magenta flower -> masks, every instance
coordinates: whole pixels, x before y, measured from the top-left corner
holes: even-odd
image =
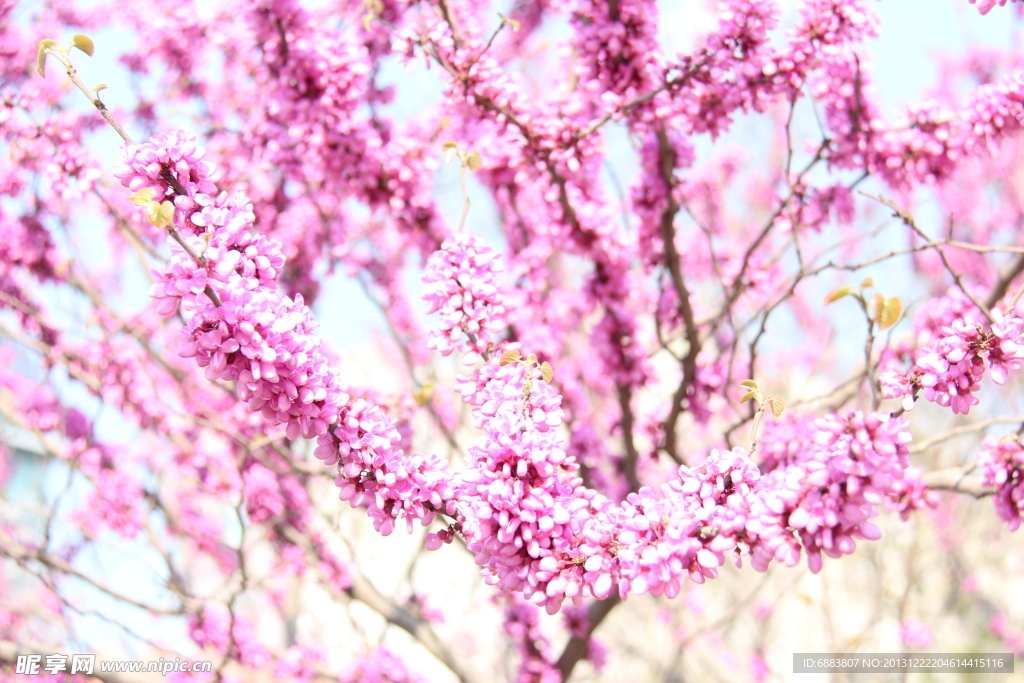
[[[452,233],[429,259],[423,281],[426,285],[424,298],[428,303],[428,313],[439,313],[439,324],[429,330],[428,346],[446,355],[457,349],[465,355],[466,365],[475,363],[479,354],[486,354],[497,343],[496,335],[505,329],[505,309],[498,276],[503,269],[500,257],[477,236],[467,233]]]
[[[996,491],[994,498],[997,515],[1007,523],[1011,531],[1015,531],[1021,524],[1024,519],[1024,447],[1016,440],[998,440],[990,435],[983,442],[976,464],[982,470],[984,485],[995,487]]]
[[[910,620],[900,624],[900,638],[907,647],[922,649],[930,648],[933,638],[932,629],[927,625],[919,621]]]

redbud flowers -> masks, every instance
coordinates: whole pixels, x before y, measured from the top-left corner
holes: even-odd
[[[430,257],[423,280],[426,285],[424,298],[428,303],[428,313],[440,313],[439,324],[429,330],[428,346],[446,356],[457,349],[464,354],[465,365],[472,365],[493,346],[497,339],[496,335],[505,329],[503,299],[500,295],[497,277],[503,269],[503,264],[493,249],[486,245],[479,236],[466,233],[453,233],[446,238],[440,249]]]
[[[949,407],[957,414],[967,414],[971,406],[978,404],[976,394],[986,369],[990,370],[993,381],[999,384],[1005,383],[1009,370],[1019,369],[1024,361],[1024,340],[1020,337],[1024,322],[1019,318],[1006,316],[997,309],[992,312],[993,321],[990,332],[986,332],[981,324],[970,325],[964,318],[958,318],[939,329],[937,340],[922,349],[922,354],[908,373],[890,370],[879,376],[883,398],[904,397],[903,407],[909,411],[913,406],[913,391],[919,387],[927,400]]]
[[[996,492],[994,500],[997,514],[1006,522],[1011,531],[1015,531],[1024,520],[1024,449],[1018,439],[1007,439],[999,441],[990,435],[984,440],[977,461],[977,466],[982,470],[985,486],[995,486]]]

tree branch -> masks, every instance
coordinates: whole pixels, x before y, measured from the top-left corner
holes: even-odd
[[[630,491],[635,492],[639,490],[640,484],[637,473],[638,455],[633,436],[634,420],[631,405],[632,392],[628,384],[616,383],[618,401],[621,412],[621,427],[625,449],[624,474],[628,482]]]
[[[1024,254],[1021,254],[1007,273],[1001,276],[984,303],[987,308],[993,309],[1006,294],[1011,284],[1024,270]]]
[[[661,214],[661,232],[664,258],[679,300],[679,313],[684,325],[688,349],[681,361],[683,377],[673,396],[670,411],[664,423],[664,449],[680,465],[683,461],[676,444],[676,430],[678,421],[683,409],[683,401],[689,393],[696,379],[696,360],[701,348],[701,344],[689,293],[681,272],[680,255],[674,243],[675,234],[674,218],[680,207],[673,195],[674,181],[673,176],[676,160],[665,129],[662,125],[657,132],[661,176],[666,188],[667,203]]]
[[[590,638],[595,630],[615,606],[622,601],[616,592],[604,600],[593,602],[588,609],[588,623],[586,637],[573,636],[566,645],[556,664],[563,681],[567,681],[571,675],[574,668],[578,661],[586,656],[589,649]]]
[[[967,494],[979,499],[994,494],[994,489],[983,485],[979,478],[966,478],[974,468],[974,464],[965,466],[935,471],[925,473],[923,480],[928,487],[935,490],[944,490]]]

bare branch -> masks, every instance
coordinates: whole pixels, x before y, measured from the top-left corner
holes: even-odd
[[[860,191],[860,194],[886,206],[893,211],[893,216],[899,218],[919,236],[927,242],[932,241],[917,225],[913,216],[900,208],[893,202],[883,197],[873,195]],[[958,287],[970,300],[986,318],[991,325],[994,321],[989,308],[985,306],[974,297],[964,285],[960,274],[955,271],[949,263],[941,246],[935,246],[937,251],[944,266],[953,278]]]
[[[965,466],[930,472],[924,475],[924,483],[930,488],[936,490],[944,490],[967,494],[977,498],[985,497],[994,493],[994,489],[984,486],[978,477],[968,478],[969,473],[974,469],[974,464]]]
[[[613,608],[622,601],[616,592],[606,599],[592,603],[588,610],[588,621],[586,637],[572,636],[567,644],[558,660],[557,665],[562,681],[568,681],[576,664],[587,655],[592,634]]]

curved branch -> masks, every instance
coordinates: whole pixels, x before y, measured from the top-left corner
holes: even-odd
[[[426,649],[453,672],[462,683],[481,683],[483,679],[467,669],[453,654],[447,646],[435,633],[428,622],[381,593],[368,580],[352,574],[350,586],[343,591],[348,597],[363,603],[382,616],[390,623],[406,631]],[[292,529],[285,529],[284,532],[290,542],[305,548],[307,552],[314,552],[306,538],[300,536]]]
[[[929,472],[924,475],[923,480],[928,487],[935,490],[944,490],[967,494],[979,499],[995,493],[994,489],[983,485],[980,479],[967,477],[974,468],[974,464],[970,465]]]
[[[683,408],[682,403],[696,381],[696,360],[701,348],[699,333],[690,299],[690,294],[682,275],[679,254],[674,241],[675,237],[674,218],[680,207],[673,195],[674,182],[673,177],[676,158],[663,125],[657,131],[659,155],[659,170],[666,188],[667,204],[661,214],[661,235],[663,246],[663,255],[679,300],[679,313],[683,321],[688,347],[687,353],[681,360],[683,378],[673,395],[670,412],[664,423],[665,450],[679,465],[683,462],[676,443],[676,427]]]
[[[185,610],[181,607],[174,609],[161,608],[146,604],[129,597],[110,588],[74,568],[67,562],[61,559],[40,551],[33,552],[10,541],[6,541],[0,547],[0,556],[6,556],[20,564],[31,561],[36,561],[48,568],[82,580],[104,593],[117,600],[154,614],[174,616],[179,616],[185,614]]]

